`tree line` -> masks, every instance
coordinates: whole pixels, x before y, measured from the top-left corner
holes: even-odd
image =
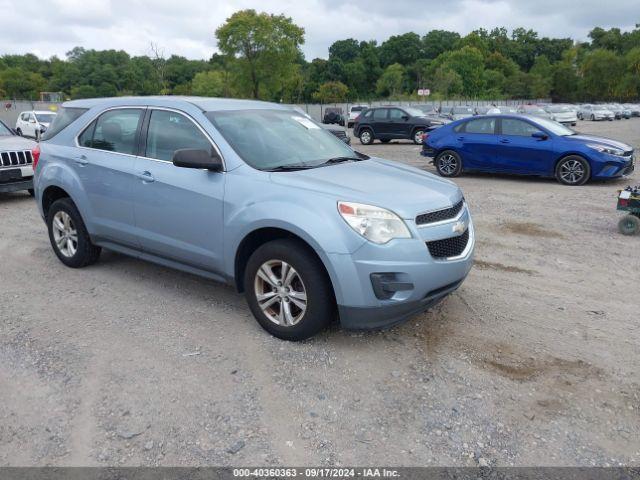
[[[452,31],[432,30],[423,35],[413,32],[392,36],[380,44],[373,40],[361,41],[352,38],[336,41],[329,47],[328,58],[306,61],[301,50],[304,40],[304,29],[285,16],[242,10],[233,14],[214,33],[219,52],[207,60],[193,60],[177,55],[165,56],[161,48],[151,43],[149,55],[133,56],[122,50],[89,50],[78,46],[66,54],[66,58],[41,59],[32,54],[0,56],[0,98],[37,100],[41,91],[63,92],[66,98],[165,94],[253,98],[288,103],[360,101],[379,99],[415,99],[419,88],[431,89],[431,99],[493,99],[548,98],[565,102],[614,100],[629,101],[640,99],[640,24],[630,31],[595,27],[589,34],[589,41],[581,42],[566,38],[541,37],[533,30],[518,27],[510,32],[505,28],[479,29],[464,36]]]

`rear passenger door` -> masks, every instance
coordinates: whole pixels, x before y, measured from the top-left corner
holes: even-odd
[[[218,272],[222,270],[223,201],[225,177],[224,173],[198,169],[181,168],[173,165],[172,160],[174,151],[187,148],[211,150],[216,148],[208,136],[192,117],[184,112],[174,110],[150,108],[145,119],[142,154],[136,159],[135,221],[143,251],[152,255],[211,272]]]
[[[464,167],[480,170],[490,170],[495,167],[497,139],[495,133],[496,121],[496,117],[483,117],[470,120],[462,125],[460,131],[455,133],[455,137],[458,143],[458,150],[462,157]]]
[[[372,120],[372,124],[374,132],[376,138],[389,138],[390,130],[389,132],[388,112],[388,108],[378,108],[373,111]]]
[[[134,173],[135,155],[137,151],[139,136],[145,109],[128,107],[108,110],[102,113],[81,132],[77,139],[78,148],[71,150],[71,164],[80,179],[88,201],[86,207],[91,210],[85,219],[92,224],[90,230],[97,241],[114,243],[135,249],[139,247],[134,225],[133,209]]]

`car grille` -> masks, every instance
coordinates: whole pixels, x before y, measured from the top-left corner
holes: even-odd
[[[447,220],[456,217],[461,210],[464,204],[464,198],[452,207],[446,209],[425,213],[417,216],[415,221],[417,225],[423,225],[436,222]]]
[[[10,167],[31,165],[33,161],[31,151],[28,150],[24,151],[20,151],[0,152],[0,168],[5,167]]]
[[[458,256],[465,250],[469,240],[469,228],[462,235],[441,240],[426,242],[429,252],[433,258],[446,258]]]

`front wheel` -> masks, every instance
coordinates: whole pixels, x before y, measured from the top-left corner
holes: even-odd
[[[462,160],[458,153],[452,150],[446,150],[437,155],[435,162],[436,169],[439,175],[445,177],[456,177],[462,172]]]
[[[630,214],[628,214],[621,218],[618,224],[619,231],[624,235],[637,235],[640,231],[640,218]]]
[[[422,138],[426,130],[422,129],[418,129],[414,132],[413,137],[413,143],[419,145],[423,143],[423,138]]]
[[[590,167],[588,163],[584,158],[574,155],[570,155],[559,161],[556,167],[555,176],[558,182],[565,185],[576,186],[582,185],[587,182],[590,176]]]
[[[295,341],[307,339],[324,329],[336,316],[335,301],[331,284],[322,264],[304,245],[294,240],[284,239],[269,242],[258,248],[250,258],[245,271],[244,284],[246,298],[253,315],[261,326],[267,331],[278,338]]]

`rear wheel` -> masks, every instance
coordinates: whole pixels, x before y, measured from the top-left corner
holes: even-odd
[[[570,155],[560,160],[556,167],[555,174],[557,181],[565,185],[577,186],[585,184],[590,176],[590,168],[588,162],[582,157],[574,155]]]
[[[372,141],[374,140],[372,131],[370,129],[366,128],[361,130],[359,137],[361,144],[365,145],[369,145],[374,142]]]
[[[54,202],[49,209],[47,216],[47,223],[50,241],[55,254],[66,266],[73,268],[80,268],[95,263],[98,259],[101,251],[100,247],[93,245],[79,212],[70,198],[63,198]]]
[[[595,117],[592,113],[590,119],[591,121],[595,121]]]
[[[619,231],[624,235],[637,235],[640,231],[640,218],[630,214],[628,214],[621,218],[618,224]]]
[[[462,160],[458,153],[452,150],[446,150],[437,155],[435,161],[435,165],[439,175],[445,177],[456,177],[462,172]]]
[[[22,130],[19,128],[18,127],[16,131],[17,135],[22,136],[23,136]]]
[[[36,196],[35,195],[34,189],[29,189],[27,190],[30,196],[32,197]]]
[[[321,263],[303,244],[294,240],[285,239],[268,242],[257,249],[250,258],[245,271],[244,283],[245,293],[250,309],[258,322],[263,328],[276,337],[287,340],[304,340],[323,330],[336,316],[335,302],[330,281]]]

